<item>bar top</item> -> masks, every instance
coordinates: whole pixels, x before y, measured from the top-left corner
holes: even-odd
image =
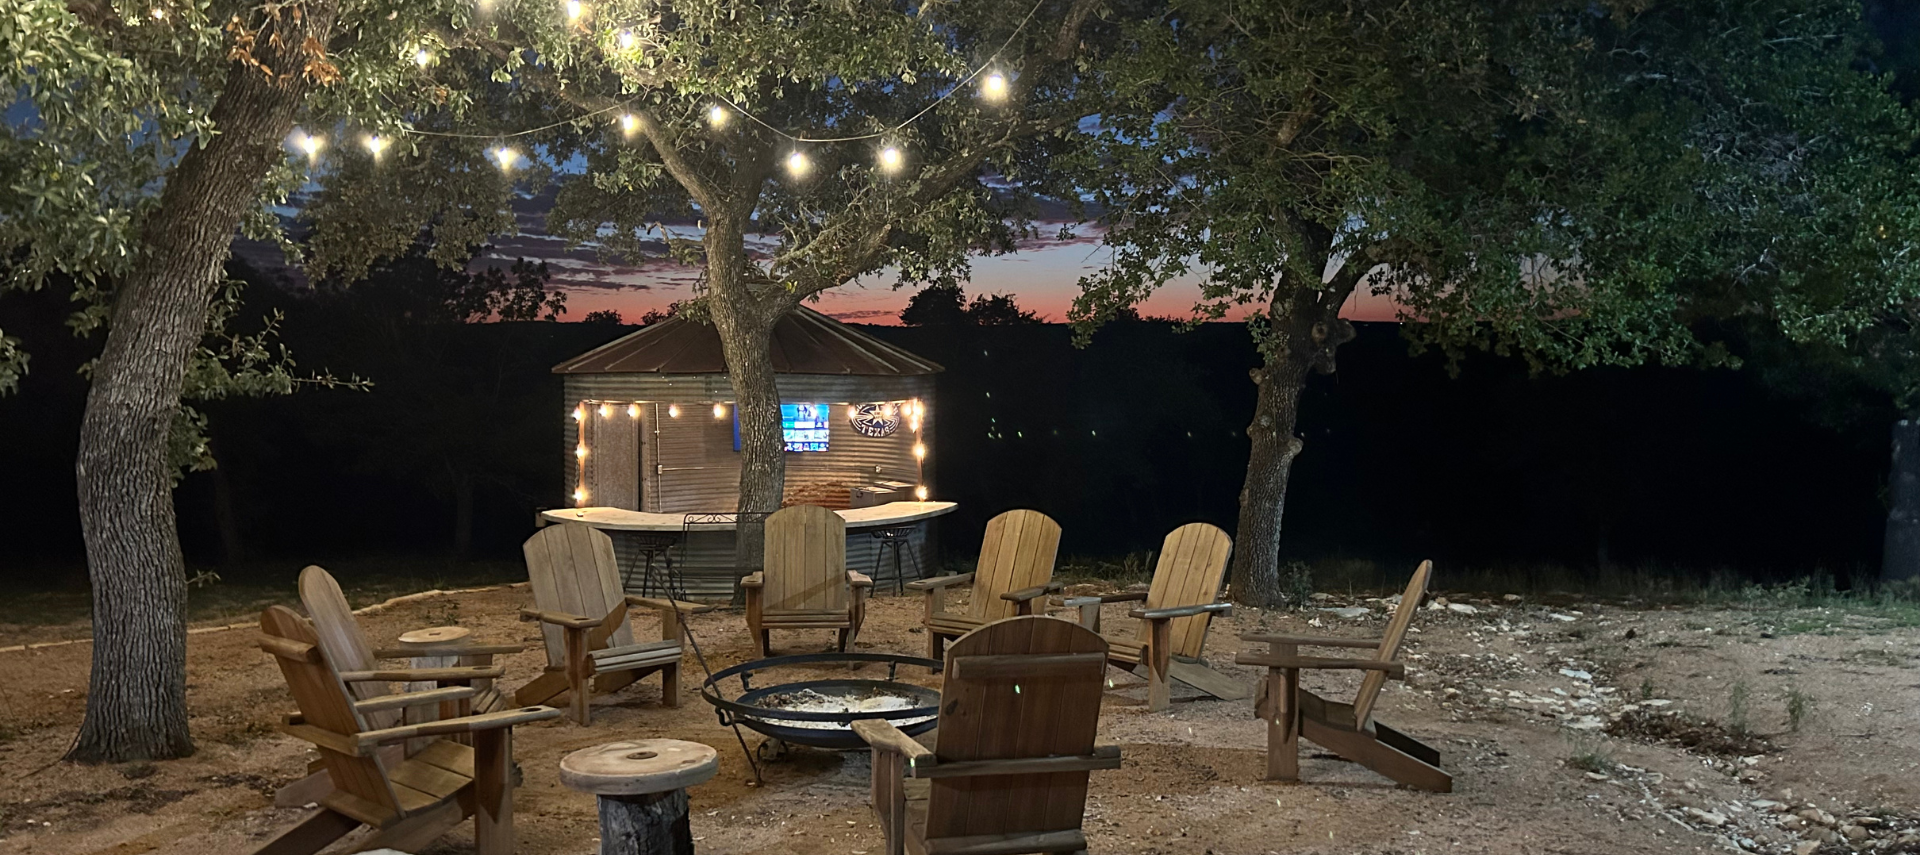
[[[689,514],[644,512],[608,507],[544,510],[540,516],[548,522],[578,522],[603,530],[668,532],[682,532]],[[836,511],[846,522],[850,530],[916,522],[950,513],[957,507],[957,503],[942,501],[905,501]],[[696,524],[700,530],[727,530],[733,528],[731,523],[703,523]]]

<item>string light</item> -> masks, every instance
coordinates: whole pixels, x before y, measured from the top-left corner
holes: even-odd
[[[501,146],[496,148],[491,152],[503,172],[510,172],[518,158],[518,154],[512,147]]]
[[[368,135],[363,140],[364,144],[374,158],[378,160],[390,144],[390,141],[377,135]]]
[[[631,51],[636,47],[638,40],[637,36],[630,30],[621,30],[617,36],[617,42],[621,50],[626,51]]]
[[[926,486],[922,485],[916,488],[915,493],[917,500],[922,501],[927,501],[929,497],[929,492]]]
[[[416,52],[414,56],[414,61],[418,67],[425,67],[432,63],[433,59],[433,55],[431,51],[424,47],[420,47]]]
[[[151,16],[156,20],[164,20],[166,16],[166,12],[164,8],[156,6],[150,10]]]
[[[315,160],[319,151],[324,148],[325,143],[323,138],[302,132],[297,144],[304,150],[309,161]]]
[[[580,407],[576,407],[572,414],[572,418],[577,422],[583,421],[585,417],[585,413],[584,409]]]
[[[716,403],[713,408],[713,417],[720,420],[726,416],[726,406],[720,403]]]
[[[879,163],[882,170],[887,173],[896,173],[904,163],[904,156],[898,147],[888,146],[879,151]]]
[[[711,127],[716,130],[724,128],[729,120],[729,114],[726,108],[717,104],[710,107],[707,117]]]
[[[612,415],[612,409],[610,405],[603,404],[598,408],[600,417],[607,418]]]
[[[639,129],[639,121],[638,117],[632,114],[622,114],[619,119],[620,124],[623,134],[630,137]]]
[[[588,450],[585,444],[576,445],[575,453],[577,459],[584,460],[588,454]]]
[[[637,419],[641,417],[641,411],[638,403],[629,405],[627,412],[630,418]]]
[[[916,443],[911,451],[917,460],[924,460],[927,454],[927,447],[922,443]]]
[[[584,16],[586,11],[584,5],[578,0],[568,0],[565,4],[565,8],[568,24],[576,23]]]
[[[677,404],[670,404],[668,411],[669,418],[678,418],[680,415],[680,410]]]
[[[986,76],[982,81],[981,90],[982,95],[989,101],[998,102],[1003,100],[1007,97],[1009,88],[1007,79],[1002,73],[994,72]]]
[[[803,152],[795,151],[786,158],[786,167],[789,173],[795,178],[804,177],[811,167],[811,163]]]
[[[588,494],[584,488],[574,490],[573,497],[576,502],[577,506],[584,506]]]

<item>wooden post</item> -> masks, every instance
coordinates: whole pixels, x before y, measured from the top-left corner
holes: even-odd
[[[563,629],[565,648],[566,671],[570,693],[569,706],[571,716],[578,725],[585,726],[590,724],[589,706],[591,691],[592,666],[587,653],[586,629],[567,627]]]
[[[512,828],[512,784],[511,780],[512,728],[502,727],[474,732],[474,814],[476,849],[477,855],[513,855],[515,844]]]
[[[1148,669],[1148,709],[1155,712],[1166,709],[1170,704],[1170,673],[1171,659],[1170,638],[1171,620],[1167,619],[1149,620],[1149,637],[1146,650]]]
[[[674,790],[664,793],[633,795],[603,795],[598,798],[602,855],[693,855],[694,850],[689,819],[689,799],[685,790]]]

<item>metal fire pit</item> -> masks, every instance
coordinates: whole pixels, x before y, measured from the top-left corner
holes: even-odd
[[[894,680],[898,667],[904,664],[938,670],[942,663],[936,660],[895,654],[838,652],[782,656],[750,661],[713,673],[701,686],[701,696],[715,708],[722,726],[742,725],[783,743],[831,749],[858,749],[867,745],[850,729],[853,721],[873,719],[891,720],[909,736],[921,734],[936,726],[940,700],[939,691]],[[887,663],[887,679],[832,679],[791,682],[756,688],[751,684],[757,672],[790,666],[871,663]],[[802,698],[849,699],[848,707],[862,700],[886,696],[903,699],[910,705],[900,708],[824,712],[786,708],[781,704]],[[739,677],[741,694],[731,701],[720,695],[719,684],[730,677]]]

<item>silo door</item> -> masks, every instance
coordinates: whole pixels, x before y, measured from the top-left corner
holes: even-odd
[[[588,407],[587,455],[583,460],[588,506],[641,510],[639,477],[640,459],[640,419],[633,414],[640,408],[624,405]]]

